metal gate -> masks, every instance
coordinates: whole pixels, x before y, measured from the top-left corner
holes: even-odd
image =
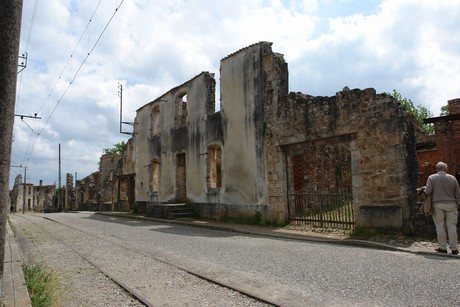
[[[352,194],[350,189],[335,191],[325,191],[321,192],[315,191],[301,191],[289,193],[289,219],[298,223],[319,227],[332,228],[339,228],[350,229],[354,228],[354,220]]]

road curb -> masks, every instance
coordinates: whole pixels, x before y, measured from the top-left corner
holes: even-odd
[[[1,305],[7,307],[27,307],[32,306],[31,303],[26,285],[22,268],[22,262],[17,241],[9,222],[8,221],[6,226],[7,232],[5,238],[5,249],[4,270],[2,284],[2,288]]]
[[[280,232],[275,232],[273,229],[269,228],[264,229],[264,226],[257,227],[257,226],[241,224],[221,224],[217,225],[213,224],[213,221],[205,222],[199,220],[187,221],[161,219],[121,212],[103,211],[105,212],[96,212],[96,214],[125,218],[180,225],[216,230],[229,231],[243,234],[263,236],[279,238],[305,241],[358,247],[401,252],[409,253],[419,255],[443,257],[447,257],[453,259],[460,259],[457,255],[445,254],[441,254],[434,251],[424,251],[394,246],[383,243],[354,239],[339,239],[316,236],[312,236],[307,234]]]

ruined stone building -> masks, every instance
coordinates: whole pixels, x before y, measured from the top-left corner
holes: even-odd
[[[43,185],[43,181],[41,179],[38,186],[34,186],[33,189],[34,200],[33,203],[33,211],[38,212],[51,212],[53,205],[54,200],[55,202],[56,186],[54,185]]]
[[[31,211],[38,212],[43,212],[52,207],[54,201],[56,189],[56,185],[43,185],[43,182],[40,180],[39,186],[35,186],[31,183],[26,183],[24,186],[22,175],[16,175],[15,182],[13,188],[10,194],[11,203],[14,207],[15,212]]]
[[[136,201],[135,194],[135,181],[136,173],[135,175],[134,146],[131,138],[126,144],[123,156],[118,162],[116,167],[115,174],[114,188],[116,200],[114,204],[114,210],[121,211],[129,211],[134,209]]]
[[[81,179],[76,181],[76,187],[75,191],[78,210],[89,210],[93,211],[98,210],[100,186],[100,173],[101,172],[97,171]]]
[[[119,186],[120,179],[127,176],[121,174],[121,169],[123,164],[122,155],[117,155],[105,154],[101,156],[99,164],[99,170],[80,180],[76,180],[75,195],[75,201],[73,205],[77,210],[114,210],[125,211],[129,209],[120,206],[121,200],[119,196],[120,191]],[[130,170],[126,166],[125,170]]]
[[[300,93],[288,93],[288,66],[282,55],[272,51],[270,42],[261,42],[242,49],[222,59],[220,67],[220,111],[215,112],[215,77],[213,73],[203,72],[138,109],[134,123],[135,131],[123,158],[123,167],[118,173],[125,183],[119,185],[126,202],[129,194],[138,207],[147,211],[149,207],[169,203],[189,203],[200,216],[210,218],[259,216],[265,222],[283,222],[287,220],[316,218],[324,213],[347,216],[347,223],[361,227],[380,227],[400,229],[409,225],[409,206],[416,202],[415,190],[418,183],[414,125],[405,110],[390,95],[378,94],[371,88],[363,90],[345,88],[332,97],[316,97]],[[333,195],[339,209],[329,208],[329,196]]]

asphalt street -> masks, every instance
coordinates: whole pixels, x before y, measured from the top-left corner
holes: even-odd
[[[178,267],[190,272],[281,306],[409,306],[458,305],[459,299],[457,277],[460,272],[460,262],[455,259],[357,247],[243,234],[217,230],[120,218],[81,212],[71,213],[45,214],[40,217],[57,222],[60,239],[70,242],[105,270],[114,271],[120,279],[136,288],[142,289],[137,283],[142,284],[149,277],[147,268],[151,267],[151,260],[155,259]],[[66,238],[67,229],[73,229],[72,237]]]

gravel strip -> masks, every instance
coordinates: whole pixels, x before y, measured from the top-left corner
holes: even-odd
[[[100,268],[142,295],[150,303],[155,306],[268,306],[268,305],[229,289],[199,278],[173,266],[157,260],[147,255],[125,248],[103,239],[84,235],[79,231],[42,218],[29,215],[25,217],[17,216],[11,217],[14,221],[30,240],[32,248],[29,254],[29,261],[41,263],[52,269],[59,277],[61,286],[58,290],[61,295],[60,306],[145,306],[126,291],[97,269]],[[84,258],[91,260],[97,267],[89,263]]]

